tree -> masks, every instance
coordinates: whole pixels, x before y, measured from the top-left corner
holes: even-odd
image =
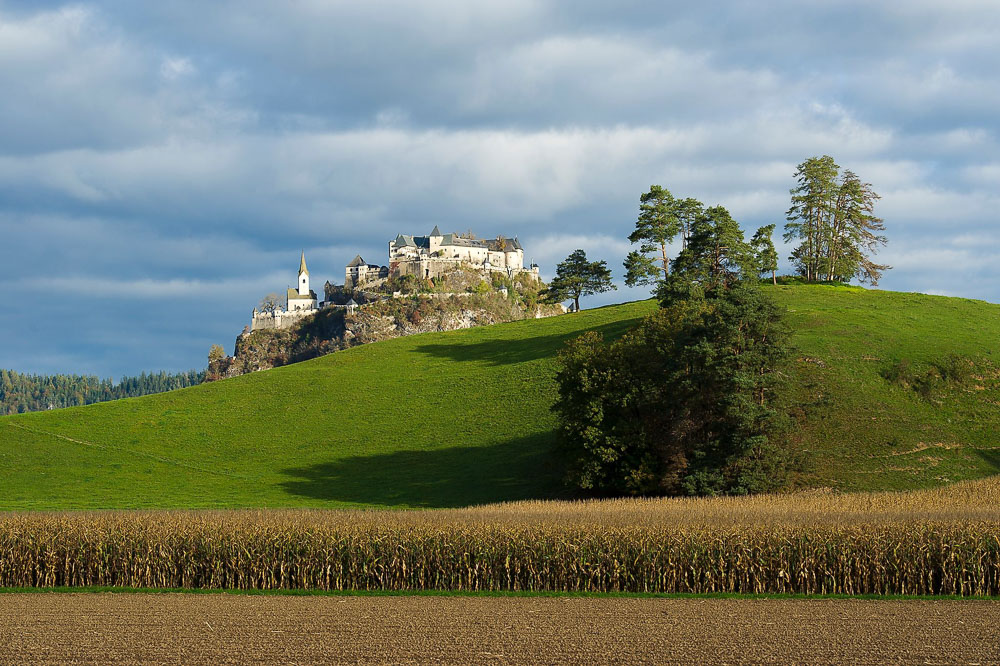
[[[778,371],[787,354],[789,333],[781,310],[758,285],[763,255],[775,225],[758,231],[754,243],[747,243],[742,228],[722,205],[705,209],[695,200],[686,200],[688,219],[683,223],[684,243],[670,273],[655,271],[661,309],[617,341],[607,343],[594,331],[570,342],[559,357],[557,412],[559,443],[568,460],[568,481],[578,489],[599,494],[701,494],[758,492],[780,487],[786,480],[790,456],[772,440],[782,425],[780,413],[772,406],[781,375]]]
[[[776,225],[772,224],[758,229],[750,243],[754,253],[759,274],[771,273],[773,283],[776,284],[776,272],[778,268],[778,256],[772,238]]]
[[[669,276],[670,262],[667,253],[667,247],[682,230],[682,223],[678,215],[678,203],[668,190],[657,185],[652,185],[649,191],[640,196],[640,212],[634,229],[628,240],[633,244],[640,243],[639,250],[631,252],[625,261],[626,273],[626,283],[630,286],[650,284],[658,284],[662,280],[659,276],[661,271],[665,281]],[[659,256],[649,257],[652,252]]]
[[[611,281],[611,274],[605,261],[588,262],[584,249],[577,249],[569,255],[567,259],[557,265],[556,275],[550,283],[546,293],[546,300],[553,302],[560,302],[572,298],[576,312],[580,309],[579,300],[581,296],[596,294],[618,289]]]
[[[754,271],[753,250],[746,242],[741,227],[723,206],[714,206],[702,211],[692,223],[690,236],[686,248],[682,250],[675,261],[675,270],[669,280],[665,281],[658,292],[660,298],[665,301],[675,298],[686,298],[693,289],[703,294],[718,289],[726,289]]]
[[[830,156],[811,157],[798,165],[795,175],[798,185],[790,190],[791,206],[787,212],[784,239],[787,243],[798,238],[802,243],[794,250],[791,258],[807,281],[818,280],[823,253],[824,239],[835,207],[839,167]]]
[[[226,353],[223,347],[218,344],[212,344],[208,354],[208,361],[210,366],[213,363],[221,360],[226,357]]]
[[[863,183],[851,170],[845,170],[840,183],[836,213],[831,231],[827,264],[827,279],[848,281],[853,277],[863,283],[867,282],[876,286],[884,271],[892,268],[888,265],[876,264],[870,256],[876,253],[879,247],[887,245],[887,239],[881,232],[885,230],[883,220],[874,215],[874,203],[880,198],[869,183]]]
[[[704,205],[698,200],[691,198],[675,201],[675,207],[676,215],[680,224],[680,230],[682,242],[682,249],[686,248],[690,238],[692,226],[697,219],[704,211]]]
[[[257,309],[262,313],[273,313],[280,308],[280,297],[275,293],[270,293],[261,299]]]

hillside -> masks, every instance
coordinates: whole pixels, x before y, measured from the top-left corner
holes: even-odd
[[[444,333],[432,333],[365,345],[306,362],[174,392],[52,412],[0,418],[1,508],[8,509],[282,506],[353,506],[442,507],[555,496],[559,493],[558,470],[551,457],[554,355],[566,339],[590,328],[617,336],[656,306],[648,301],[584,311],[578,314]],[[824,286],[786,286],[773,289],[778,300],[789,308],[796,348],[790,371],[796,425],[788,435],[807,452],[801,484],[863,490],[926,487],[993,474],[1000,469],[1000,393],[994,373],[922,393],[890,372],[895,368],[917,376],[954,353],[989,367],[1000,332],[1000,306],[960,299]]]
[[[790,435],[797,446],[813,452],[804,483],[850,490],[893,490],[929,487],[1000,472],[1000,306],[979,301],[919,294],[865,290],[860,288],[813,285],[775,288],[778,301],[789,308],[797,351],[792,377],[797,429]],[[932,381],[913,386],[926,376],[936,379],[942,366],[948,373],[950,360],[969,376],[962,381]]]

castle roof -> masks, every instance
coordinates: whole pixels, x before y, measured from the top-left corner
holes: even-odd
[[[523,249],[517,238],[502,238],[504,248],[503,251],[509,252]],[[491,250],[497,251],[501,251],[501,238],[489,240],[488,245]]]
[[[306,261],[304,256],[304,252],[303,250],[300,262],[299,275],[305,274],[309,276],[309,272],[306,265]]]
[[[293,288],[288,288],[287,293],[287,298],[290,300],[316,300],[317,296],[315,292],[311,290],[310,291],[308,296],[304,296],[299,294],[297,290]]]
[[[399,234],[396,238],[393,244],[394,248],[411,247],[417,247],[412,236],[406,236]]]
[[[430,237],[436,236],[441,238],[441,246],[480,248],[484,248],[495,251],[500,251],[500,244],[499,239],[475,239],[465,238],[453,233],[441,234],[436,225],[430,236],[413,236],[398,234],[391,247],[398,249],[407,247],[424,248],[430,248]],[[517,238],[514,238],[504,238],[504,245],[505,251],[524,250]],[[360,260],[359,256],[356,261]]]
[[[348,302],[347,301],[346,306],[356,306],[358,305],[356,301],[352,298],[350,298]]]
[[[399,234],[393,244],[394,248],[413,247],[429,248],[430,244],[429,237],[423,236],[413,236]]]
[[[362,259],[360,255],[356,255],[356,257],[346,266],[351,267],[355,267],[363,265],[366,265],[366,262]]]

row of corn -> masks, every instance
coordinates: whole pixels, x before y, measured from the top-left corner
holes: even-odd
[[[490,522],[449,524],[412,522],[361,514],[351,520],[270,519],[251,514],[119,513],[62,515],[28,514],[0,515],[0,587],[111,586],[155,588],[292,589],[311,590],[435,590],[701,593],[901,594],[1000,595],[1000,522],[939,523],[909,522],[855,526],[625,527]]]

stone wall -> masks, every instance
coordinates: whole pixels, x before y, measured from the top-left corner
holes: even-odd
[[[252,314],[251,331],[262,330],[277,330],[290,328],[296,323],[316,314],[317,310],[301,310],[285,311],[279,308],[273,312],[259,312],[255,309]]]

